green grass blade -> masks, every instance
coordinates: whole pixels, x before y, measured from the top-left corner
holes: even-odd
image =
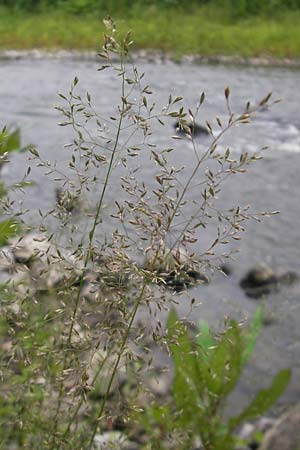
[[[250,404],[239,416],[233,418],[229,421],[229,425],[232,430],[234,428],[246,420],[251,420],[266,412],[269,408],[275,404],[286,388],[290,380],[291,374],[291,369],[284,369],[277,374],[274,379],[270,387],[266,389],[261,390]]]
[[[4,221],[0,222],[0,247],[7,244],[8,239],[15,236],[17,234],[19,227],[20,226],[11,219],[9,219]]]
[[[242,364],[244,365],[249,359],[253,352],[255,348],[257,339],[261,331],[263,325],[264,313],[262,305],[261,307],[257,308],[253,316],[249,331],[245,333],[244,337],[245,341],[244,343],[245,347],[242,354]]]

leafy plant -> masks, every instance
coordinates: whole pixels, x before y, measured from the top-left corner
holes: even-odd
[[[2,157],[6,154],[14,151],[21,152],[28,150],[29,146],[23,147],[21,145],[20,129],[18,128],[12,131],[9,131],[7,127],[4,127],[0,133],[0,157]]]
[[[17,151],[26,151],[29,147],[22,148],[21,144],[20,133],[19,127],[12,131],[9,131],[5,126],[0,133],[0,169],[7,160],[6,158],[9,153]],[[12,218],[5,220],[0,221],[0,247],[6,244],[10,238],[16,235],[20,229],[19,224],[13,219]],[[6,188],[2,182],[0,182],[0,201],[6,196],[7,192]]]
[[[205,450],[230,450],[234,448],[235,438],[233,434],[234,429],[245,421],[254,419],[264,413],[274,404],[284,391],[290,379],[290,370],[282,370],[275,376],[269,388],[261,390],[246,408],[239,414],[230,418],[226,423],[223,418],[223,411],[228,396],[232,391],[241,377],[243,368],[253,352],[256,340],[263,322],[263,313],[260,307],[247,327],[233,320],[227,321],[224,331],[218,334],[214,333],[204,321],[200,325],[200,332],[197,339],[190,339],[185,326],[180,321],[174,309],[170,312],[168,320],[168,342],[174,365],[174,377],[172,387],[173,401],[170,405],[152,406],[146,413],[146,422],[150,420],[159,425],[165,434],[180,431],[185,435],[184,443],[178,444],[176,448],[188,450],[192,448],[196,436],[200,437]],[[160,444],[160,448],[167,448]]]

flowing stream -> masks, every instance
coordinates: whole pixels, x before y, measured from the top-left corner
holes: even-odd
[[[259,300],[248,298],[239,286],[240,279],[258,262],[265,262],[275,269],[291,270],[300,273],[300,229],[298,225],[300,218],[300,116],[299,112],[300,96],[300,71],[282,68],[263,68],[235,66],[178,64],[171,62],[142,62],[139,67],[153,91],[153,99],[161,106],[167,103],[169,94],[183,96],[185,105],[194,108],[202,91],[206,93],[206,101],[199,117],[200,122],[210,121],[215,124],[214,117],[227,115],[223,89],[230,84],[233,110],[242,111],[248,100],[255,104],[272,90],[274,98],[282,97],[282,102],[265,111],[259,113],[252,124],[239,127],[225,136],[222,146],[230,145],[235,156],[244,150],[253,151],[265,146],[270,146],[263,160],[253,165],[247,174],[233,176],[225,185],[221,198],[224,207],[251,204],[256,211],[280,210],[280,214],[260,223],[249,222],[246,233],[238,244],[240,252],[231,264],[232,274],[228,277],[217,273],[210,284],[196,287],[181,297],[178,308],[183,315],[188,314],[192,296],[202,302],[189,316],[194,320],[204,319],[216,327],[221,325],[224,315],[241,318],[250,316],[262,301],[271,324],[264,327],[252,360],[233,398],[242,403],[257,390],[259,385],[265,386],[275,372],[281,368],[293,367],[293,378],[282,401],[295,402],[300,398],[300,283],[290,287],[284,287],[278,292]],[[0,124],[21,127],[23,144],[34,143],[44,158],[64,164],[68,156],[63,146],[72,137],[71,130],[56,126],[61,119],[52,106],[60,101],[56,92],[67,92],[74,75],[79,76],[80,89],[91,91],[94,103],[107,118],[115,113],[115,106],[118,102],[119,89],[111,72],[97,72],[98,63],[91,61],[77,61],[45,58],[39,60],[27,59],[0,61],[0,97],[1,101]],[[55,188],[52,180],[44,175],[43,171],[33,167],[31,178],[36,182],[28,191],[24,201],[30,212],[28,216],[30,220],[38,220],[38,209],[44,210],[52,207],[55,201]],[[193,165],[191,144],[187,141],[171,141],[174,130],[170,122],[163,127],[155,128],[155,143],[162,148],[176,145],[176,164]],[[11,156],[11,163],[2,168],[2,176],[7,184],[21,180],[28,163],[28,155],[23,153]],[[152,176],[148,155],[143,161],[145,178]],[[205,146],[207,137],[198,144]],[[113,200],[113,188],[110,193]]]

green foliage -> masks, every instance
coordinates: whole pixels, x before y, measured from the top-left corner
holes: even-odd
[[[300,0],[212,0],[211,4],[223,8],[228,11],[232,16],[237,17],[245,17],[250,15],[267,14],[276,14],[279,10],[292,9],[300,9]]]
[[[8,220],[1,221],[0,224],[0,247],[6,245],[9,239],[10,238],[16,236],[18,233],[20,229],[18,224],[12,219],[6,219]]]
[[[0,319],[0,334],[1,338],[0,355],[1,367],[6,369],[2,374],[1,384],[2,386],[0,398],[0,421],[2,430],[0,436],[0,449],[7,449],[12,440],[21,448],[35,445],[39,448],[43,448],[42,440],[44,431],[48,429],[47,415],[40,415],[44,400],[49,396],[48,387],[48,382],[57,372],[59,365],[59,359],[55,357],[53,335],[61,331],[52,322],[50,314],[45,315],[45,306],[41,304],[38,309],[31,302],[27,301],[21,316],[14,313],[13,307],[16,303],[15,295],[9,294],[5,286],[0,286],[2,306],[10,309],[10,313]]]
[[[102,14],[106,12],[111,12],[126,11],[131,8],[140,7],[140,8],[157,7],[161,8],[170,7],[184,9],[190,11],[196,7],[201,7],[208,4],[213,7],[220,7],[227,10],[234,16],[245,16],[253,14],[267,13],[271,13],[279,9],[293,9],[300,8],[300,0],[145,0],[136,0],[132,1],[128,0],[13,0],[0,0],[0,5],[6,6],[16,9],[32,11],[32,10],[51,9],[57,8],[74,13],[87,13],[97,11]]]
[[[0,154],[2,157],[5,153],[20,149],[20,130],[18,129],[10,133],[8,131],[6,127],[4,127],[1,132],[0,135]]]
[[[14,129],[16,130],[10,131],[6,128],[8,127],[4,127],[0,133],[0,157],[8,153],[16,151],[24,151],[28,149],[28,146],[23,148],[22,147],[21,145],[20,130],[19,128]]]
[[[0,133],[0,169],[5,159],[6,154],[12,152],[17,151],[21,151],[20,129],[18,128],[10,132],[8,130],[5,126]],[[8,218],[10,219],[0,221],[0,247],[7,244],[9,238],[14,237],[20,230],[18,223],[14,219]],[[0,201],[6,195],[7,191],[3,183],[0,181]]]
[[[185,54],[195,54],[211,56],[228,55],[247,57],[267,56],[279,58],[298,58],[300,50],[300,11],[275,8],[265,16],[247,15],[247,20],[236,10],[230,12],[228,8],[209,3],[200,7],[180,9],[179,7],[159,8],[155,5],[143,6],[135,4],[129,8],[114,9],[104,5],[103,9],[81,11],[77,14],[71,3],[68,7],[47,8],[35,14],[31,8],[28,12],[0,7],[0,48],[5,49],[27,49],[38,48],[47,49],[72,48],[95,51],[99,49],[99,35],[104,31],[99,20],[104,11],[113,9],[114,15],[119,19],[118,24],[125,33],[129,28],[135,36],[135,48],[157,49],[170,53],[177,58]]]
[[[181,430],[186,432],[188,440],[179,449],[189,449],[194,438],[197,434],[201,439],[205,449],[222,450],[233,450],[235,440],[232,431],[244,421],[254,419],[268,410],[278,399],[286,388],[290,378],[290,370],[283,370],[276,375],[270,387],[259,391],[253,401],[237,416],[232,418],[226,423],[222,417],[223,409],[227,398],[234,388],[241,377],[243,368],[253,352],[256,340],[262,325],[263,313],[261,308],[256,311],[250,325],[244,326],[233,320],[228,321],[224,330],[221,334],[215,335],[205,322],[200,323],[200,334],[196,340],[192,340],[187,333],[186,328],[179,320],[175,310],[170,311],[168,322],[168,342],[174,365],[174,376],[172,388],[174,403],[168,406],[161,407],[156,404],[148,410],[144,422],[152,425],[157,424],[164,429],[164,434]]]

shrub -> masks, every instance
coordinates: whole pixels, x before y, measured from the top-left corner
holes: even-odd
[[[179,319],[175,311],[170,312],[168,320],[168,342],[174,363],[174,376],[172,390],[172,402],[161,405],[157,402],[145,409],[145,413],[142,419],[157,449],[166,449],[176,442],[176,450],[190,450],[197,438],[201,440],[204,450],[232,450],[238,442],[233,433],[234,429],[246,420],[252,420],[264,413],[276,402],[288,384],[290,377],[290,370],[283,370],[277,374],[269,388],[261,390],[248,406],[238,416],[232,416],[226,423],[223,417],[223,409],[226,404],[226,399],[232,391],[241,377],[243,368],[253,351],[257,337],[263,322],[262,309],[258,309],[255,313],[251,324],[247,326],[232,320],[225,323],[225,330],[217,334],[211,330],[205,322],[201,323],[199,336],[194,340],[189,337],[185,326]]]

